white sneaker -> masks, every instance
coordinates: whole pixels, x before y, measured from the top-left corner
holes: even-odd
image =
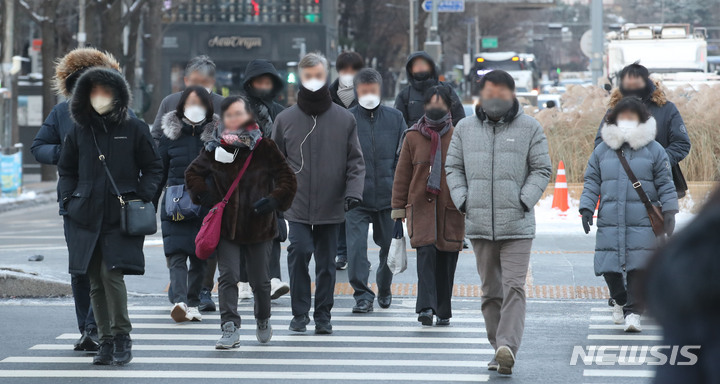
[[[274,300],[288,293],[290,289],[288,284],[284,282],[277,278],[272,278],[270,282],[271,284],[271,299]]]
[[[202,316],[199,311],[197,307],[189,307],[188,310],[187,314],[187,318],[191,321],[195,321],[197,322],[202,321]]]
[[[174,321],[179,323],[191,320],[188,316],[188,308],[186,304],[182,302],[175,304],[171,310],[171,317]]]
[[[618,304],[613,301],[612,314],[612,319],[615,325],[616,324],[622,324],[625,322],[623,310],[623,306]]]
[[[632,313],[625,317],[625,326],[624,331],[627,332],[641,332],[642,328],[641,327],[640,315]]]
[[[239,289],[238,296],[239,300],[245,300],[253,298],[253,293],[249,283],[245,282],[239,282],[238,285],[238,291]]]

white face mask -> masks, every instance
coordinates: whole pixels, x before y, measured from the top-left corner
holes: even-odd
[[[112,97],[98,95],[98,96],[91,97],[90,102],[92,107],[98,114],[103,115],[107,113],[112,109],[113,105],[113,101],[114,101]]]
[[[637,121],[629,120],[617,120],[617,125],[620,130],[623,134],[627,134],[628,132],[633,130],[637,128],[639,124]]]
[[[194,123],[198,123],[202,121],[202,120],[206,118],[206,113],[207,113],[206,109],[200,106],[196,105],[192,105],[185,108],[184,115],[190,122]]]
[[[235,153],[230,153],[220,146],[218,146],[215,150],[215,160],[221,163],[228,163],[228,164],[233,162],[237,154],[238,150],[237,149],[233,152]]]
[[[344,87],[348,88],[353,86],[354,80],[354,75],[347,74],[343,74],[339,76],[339,83]]]
[[[360,97],[359,96],[358,103],[364,108],[370,110],[374,109],[380,104],[381,100],[379,96],[375,94],[367,94]]]
[[[312,92],[315,92],[322,88],[325,84],[326,83],[322,80],[315,78],[302,82],[302,86],[308,90]]]

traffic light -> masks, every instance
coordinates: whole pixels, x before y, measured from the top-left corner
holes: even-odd
[[[306,22],[311,23],[320,23],[320,0],[307,0],[309,4],[306,6],[307,12],[304,16]]]
[[[294,73],[293,72],[289,72],[287,78],[287,83],[290,84],[295,84],[296,82],[296,77]]]

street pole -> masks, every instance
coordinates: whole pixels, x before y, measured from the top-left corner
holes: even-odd
[[[432,6],[431,19],[432,23],[430,31],[431,31],[431,36],[430,41],[439,41],[438,20],[438,12],[440,0],[432,0]]]
[[[79,0],[79,13],[78,28],[77,39],[78,43],[78,47],[85,47],[86,37],[85,27],[86,25],[86,0]]]
[[[8,93],[4,93],[0,101],[4,106],[3,114],[0,118],[2,139],[0,143],[4,152],[8,153],[12,145],[13,137],[13,114],[14,116],[13,100],[17,98],[14,93],[17,89],[14,86],[13,77],[10,72],[12,65],[14,33],[15,0],[4,0],[5,11],[4,20],[4,40],[2,56],[2,86],[10,90],[10,98],[7,99]]]
[[[480,33],[479,18],[477,15],[475,18],[475,54],[479,54],[480,50],[480,46],[481,38]]]
[[[410,53],[417,51],[416,45],[415,28],[415,22],[416,0],[409,0],[409,46]]]
[[[592,81],[593,85],[598,85],[599,80],[602,76],[604,39],[603,28],[603,7],[602,0],[592,0],[591,9],[592,50],[591,68],[592,72]]]

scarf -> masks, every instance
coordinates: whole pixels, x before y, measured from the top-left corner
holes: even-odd
[[[237,130],[230,130],[222,128],[218,128],[216,131],[216,137],[220,144],[224,147],[236,148],[253,150],[262,137],[262,133],[256,122],[251,123],[246,125]]]
[[[297,105],[305,114],[312,116],[316,116],[321,114],[328,110],[332,105],[332,99],[327,85],[315,92],[312,92],[300,85],[299,88]]]
[[[340,83],[338,86],[337,94],[340,99],[347,109],[355,99],[355,91],[353,86],[345,87]]]
[[[409,130],[414,130],[419,132],[425,137],[431,139],[430,162],[431,166],[426,188],[426,191],[435,195],[439,195],[440,191],[441,178],[443,169],[442,164],[442,156],[441,137],[445,135],[450,129],[452,125],[452,119],[451,114],[449,111],[444,117],[439,120],[431,120],[425,115]]]
[[[253,104],[257,122],[262,132],[263,136],[269,137],[273,126],[273,120],[271,116],[268,108],[265,103],[259,100],[258,100],[254,104],[251,99],[251,104]]]

